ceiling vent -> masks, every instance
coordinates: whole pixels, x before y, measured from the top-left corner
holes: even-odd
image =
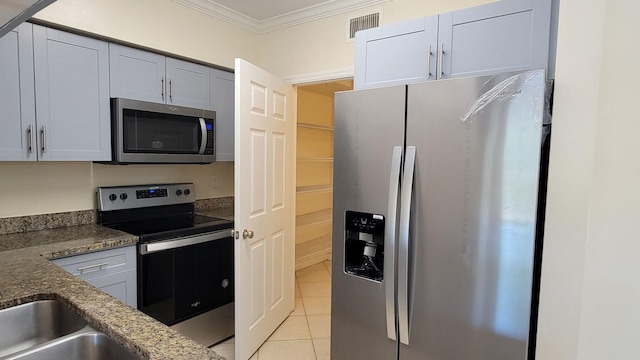
[[[371,28],[375,28],[380,26],[380,11],[356,17],[350,18],[347,25],[348,35],[347,40],[353,40],[357,31],[363,30]]]

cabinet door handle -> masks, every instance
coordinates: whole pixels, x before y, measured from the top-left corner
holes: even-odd
[[[164,79],[164,75],[161,79],[161,91],[162,101],[166,100],[165,99],[165,92]]]
[[[46,127],[43,125],[41,129],[41,150],[43,154],[46,153]]]
[[[429,45],[427,55],[427,79],[430,79],[431,75],[432,75],[431,70],[431,60],[432,52],[431,45]]]
[[[172,103],[172,79],[170,79],[169,82],[169,91],[170,89],[169,94],[170,100]]]
[[[86,271],[95,269],[97,270],[101,270],[103,266],[104,267],[108,266],[110,264],[107,262],[103,262],[105,263],[101,263],[88,266],[80,267],[78,269],[79,273],[82,274]]]
[[[441,43],[440,45],[438,63],[438,69],[441,79],[444,75],[443,66],[443,59],[445,51],[444,50],[444,43]]]
[[[33,126],[31,125],[29,125],[27,129],[27,133],[28,153],[31,154],[33,153]]]

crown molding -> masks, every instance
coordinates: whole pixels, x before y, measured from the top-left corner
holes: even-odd
[[[262,21],[257,20],[220,4],[212,0],[172,0],[175,2],[237,26],[241,27],[258,34],[262,34],[297,25],[353,11],[387,2],[393,0],[334,0],[267,19]]]
[[[305,74],[291,75],[283,77],[283,81],[284,80],[294,85],[304,85],[322,82],[344,80],[353,78],[354,74],[354,67],[349,67],[347,68],[337,69],[326,71],[309,73]]]

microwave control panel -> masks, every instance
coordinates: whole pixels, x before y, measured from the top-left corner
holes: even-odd
[[[215,146],[214,145],[214,128],[215,128],[213,119],[207,119],[205,120],[206,124],[206,134],[207,138],[206,142],[206,146],[204,154],[207,155],[213,155]]]

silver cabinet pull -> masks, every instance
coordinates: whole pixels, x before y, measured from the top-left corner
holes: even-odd
[[[110,264],[107,262],[103,263],[101,263],[88,266],[80,267],[78,269],[79,273],[82,274],[85,272],[87,272],[90,270],[100,270],[104,267],[108,266]]]
[[[243,239],[252,239],[254,235],[254,232],[251,230],[244,229],[243,232]]]
[[[162,99],[164,102],[165,98],[165,92],[164,79],[164,75],[161,79],[161,93]]]
[[[431,62],[432,50],[431,45],[429,45],[427,55],[427,79],[430,79],[432,74],[431,71]]]
[[[43,125],[41,129],[41,150],[43,154],[46,153],[46,127]]]
[[[29,125],[27,129],[27,139],[28,149],[28,153],[31,154],[33,153],[33,126],[31,125]]]
[[[440,78],[442,78],[444,76],[443,65],[443,59],[445,51],[444,50],[444,43],[441,43],[440,45],[438,63],[438,70],[440,74]]]

